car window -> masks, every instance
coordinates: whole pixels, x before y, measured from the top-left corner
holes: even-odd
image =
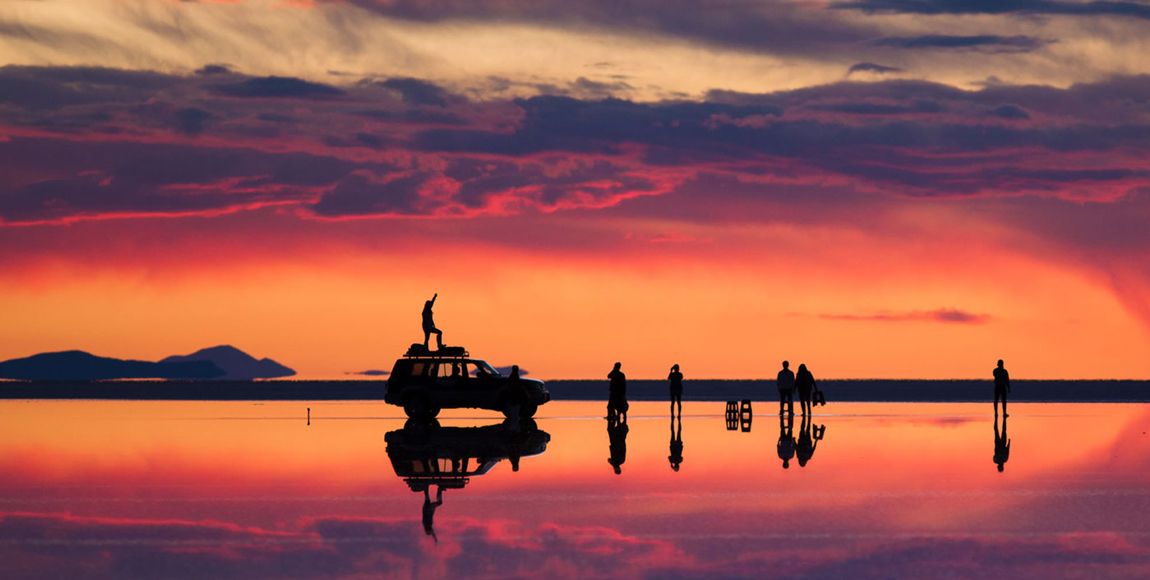
[[[499,372],[483,361],[468,361],[467,365],[471,376],[478,376],[484,374],[488,376],[500,376]]]
[[[414,362],[411,367],[411,376],[423,376],[427,367],[427,363],[421,362]]]
[[[460,376],[461,370],[463,363],[459,362],[443,362],[438,364],[438,371],[437,376],[444,378],[456,378]]]

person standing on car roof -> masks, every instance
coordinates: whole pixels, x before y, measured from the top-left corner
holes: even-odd
[[[435,334],[437,339],[437,348],[443,349],[442,332],[434,325],[432,308],[437,297],[437,292],[431,300],[426,301],[422,313],[422,328],[425,334],[424,348],[428,348],[431,334]]]

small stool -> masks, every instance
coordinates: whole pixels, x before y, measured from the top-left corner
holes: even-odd
[[[752,408],[750,399],[743,399],[741,402],[740,414],[743,415],[748,415],[748,416],[752,414]]]

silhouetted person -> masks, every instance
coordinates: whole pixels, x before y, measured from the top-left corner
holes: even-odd
[[[783,369],[777,374],[777,384],[779,392],[780,402],[780,417],[785,413],[793,415],[793,395],[795,384],[795,374],[789,370],[789,361],[782,361]]]
[[[1009,373],[1004,367],[1004,362],[1000,359],[997,363],[997,368],[993,370],[995,392],[994,390],[994,403],[995,415],[998,416],[998,405],[1000,398],[1002,405],[1002,413],[1005,418],[1007,415],[1007,396],[1010,391],[1010,384]]]
[[[1002,429],[1000,435],[998,424],[998,419],[996,415],[994,427],[995,435],[995,449],[993,461],[997,464],[997,468],[999,472],[1003,472],[1005,464],[1009,460],[1010,446],[1010,441],[1007,434],[1007,418],[1004,411],[1002,422]]]
[[[526,387],[520,379],[520,371],[518,365],[513,365],[508,380],[507,392],[508,416],[514,419],[520,417],[520,410],[529,403],[529,394]]]
[[[426,301],[422,313],[422,328],[425,334],[425,340],[424,347],[428,348],[431,334],[435,334],[437,341],[437,348],[442,349],[443,345],[442,338],[442,332],[436,328],[433,319],[433,314],[432,310],[434,303],[437,298],[437,294],[430,300]]]
[[[804,467],[813,456],[817,443],[821,438],[821,434],[817,427],[815,430],[816,435],[812,438],[812,425],[808,415],[803,415],[801,424],[800,433],[797,442],[796,453],[798,462],[800,467]]]
[[[443,488],[437,485],[436,502],[431,502],[429,491],[430,485],[424,489],[425,500],[422,511],[422,522],[426,534],[432,536],[437,544],[437,538],[433,529],[433,521],[436,508],[443,504],[442,494]]]
[[[621,466],[626,462],[626,439],[629,429],[628,425],[624,422],[614,421],[609,421],[607,429],[609,440],[609,449],[610,457],[607,462],[613,467],[615,474],[621,474]]]
[[[671,467],[674,471],[678,472],[683,459],[682,425],[681,416],[678,417],[677,426],[676,423],[676,417],[673,413],[671,416],[671,427],[670,454],[668,458]]]
[[[678,409],[678,413],[681,417],[681,401],[683,390],[682,382],[683,378],[679,365],[675,363],[672,367],[668,377],[669,383],[671,407],[671,413],[675,416],[677,404]]]
[[[625,422],[627,411],[629,406],[626,397],[626,379],[625,375],[621,370],[621,362],[616,362],[613,369],[608,375],[609,380],[608,419],[612,420]]]
[[[785,470],[789,468],[789,462],[795,455],[795,440],[793,434],[793,413],[790,413],[785,416],[780,413],[780,434],[777,446],[778,457],[784,462],[782,466]]]
[[[805,364],[800,364],[795,380],[795,387],[799,395],[802,415],[806,416],[812,413],[812,407],[811,400],[812,394],[816,387],[816,382],[813,376],[807,369]]]

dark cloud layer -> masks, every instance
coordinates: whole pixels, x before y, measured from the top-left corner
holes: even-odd
[[[873,45],[909,49],[976,49],[994,52],[1029,52],[1050,42],[1035,37],[1025,36],[974,35],[966,36],[942,35],[924,35],[911,37],[887,37],[872,42]]]
[[[852,9],[870,12],[885,12],[919,14],[1032,14],[1098,16],[1106,15],[1142,18],[1150,18],[1150,5],[1134,2],[1112,1],[1105,0],[1086,2],[1080,2],[1056,0],[863,0],[855,2],[840,2],[831,7],[838,9]]]
[[[858,72],[869,72],[882,74],[887,73],[902,72],[901,68],[888,66],[867,62],[862,62],[851,66],[848,70],[848,75]]]
[[[296,98],[325,99],[343,95],[344,91],[328,85],[301,80],[295,78],[270,76],[261,78],[252,78],[231,84],[222,84],[214,87],[215,91],[228,96],[254,98]]]
[[[1150,152],[1150,77],[1123,77],[1066,88],[996,85],[972,92],[921,81],[845,82],[774,93],[709,92],[703,101],[632,102],[627,100],[541,96],[511,101],[471,101],[418,78],[356,83],[340,88],[283,77],[246,77],[233,73],[195,74],[184,77],[88,68],[5,67],[1,70],[0,127],[0,222],[25,224],[127,216],[210,215],[275,205],[292,208],[298,215],[331,219],[394,216],[467,217],[614,205],[631,198],[661,194],[702,173],[742,177],[758,183],[762,195],[770,195],[771,184],[848,184],[861,190],[924,197],[1036,195],[1109,202],[1150,183],[1150,170],[1143,161]],[[887,67],[861,62],[857,71],[883,72]]]

